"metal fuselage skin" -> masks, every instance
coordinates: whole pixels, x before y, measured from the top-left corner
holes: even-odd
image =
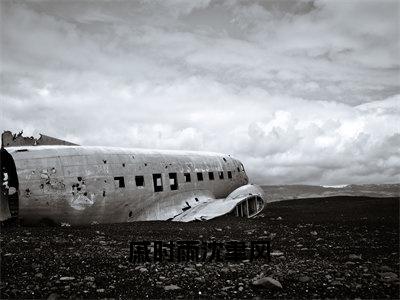
[[[47,218],[58,223],[67,223],[74,225],[97,223],[111,223],[150,220],[166,220],[172,218],[195,203],[201,198],[224,198],[237,188],[248,183],[248,178],[240,161],[229,156],[215,153],[182,151],[163,151],[136,149],[72,146],[36,146],[32,147],[11,147],[7,149],[14,159],[19,181],[19,218],[25,223],[35,223]],[[159,176],[162,182],[162,191],[156,191],[155,182],[160,182]],[[141,175],[144,180],[143,187],[141,181]],[[186,174],[190,173],[190,182]],[[214,179],[209,176],[212,171]]]

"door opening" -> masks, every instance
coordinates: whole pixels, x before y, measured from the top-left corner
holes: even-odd
[[[8,153],[4,147],[1,147],[0,152],[0,176],[1,180],[0,205],[0,221],[6,220],[10,218],[18,218],[19,206],[18,195],[19,187],[18,176],[16,170],[15,163],[13,157]]]

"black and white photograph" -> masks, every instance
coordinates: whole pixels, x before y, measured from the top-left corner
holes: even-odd
[[[0,0],[0,191],[0,299],[400,299],[400,294],[400,0]]]

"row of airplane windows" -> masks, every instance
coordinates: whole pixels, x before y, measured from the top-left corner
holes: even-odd
[[[157,173],[152,175],[153,179],[154,192],[162,192],[163,190],[162,173]],[[178,190],[178,182],[177,173],[169,173],[169,182],[171,190]],[[144,176],[140,175],[135,176],[135,182],[137,187],[145,187],[145,181]],[[117,186],[121,188],[125,188],[125,183],[123,175],[118,177],[114,177],[114,182],[115,180]],[[191,173],[183,173],[185,182],[190,182],[192,181],[191,177]],[[204,180],[203,173],[198,171],[196,174],[197,180],[199,182]],[[215,180],[214,172],[208,172],[208,177],[210,181]],[[224,171],[218,171],[218,178],[222,181],[224,178]],[[232,171],[227,171],[227,178],[232,180]]]

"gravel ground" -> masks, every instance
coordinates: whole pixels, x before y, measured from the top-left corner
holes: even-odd
[[[205,222],[178,223],[170,222],[141,222],[126,224],[111,224],[82,227],[25,227],[9,226],[1,228],[1,298],[111,298],[207,298],[211,297],[230,298],[382,298],[399,299],[399,198],[334,197],[330,198],[306,199],[269,203],[261,214],[254,219],[241,219],[233,217],[224,217]],[[234,239],[246,241],[256,240],[267,236],[272,238],[272,249],[274,254],[270,263],[265,260],[230,262],[145,263],[135,264],[128,261],[130,240],[138,240],[186,240],[225,241]]]

